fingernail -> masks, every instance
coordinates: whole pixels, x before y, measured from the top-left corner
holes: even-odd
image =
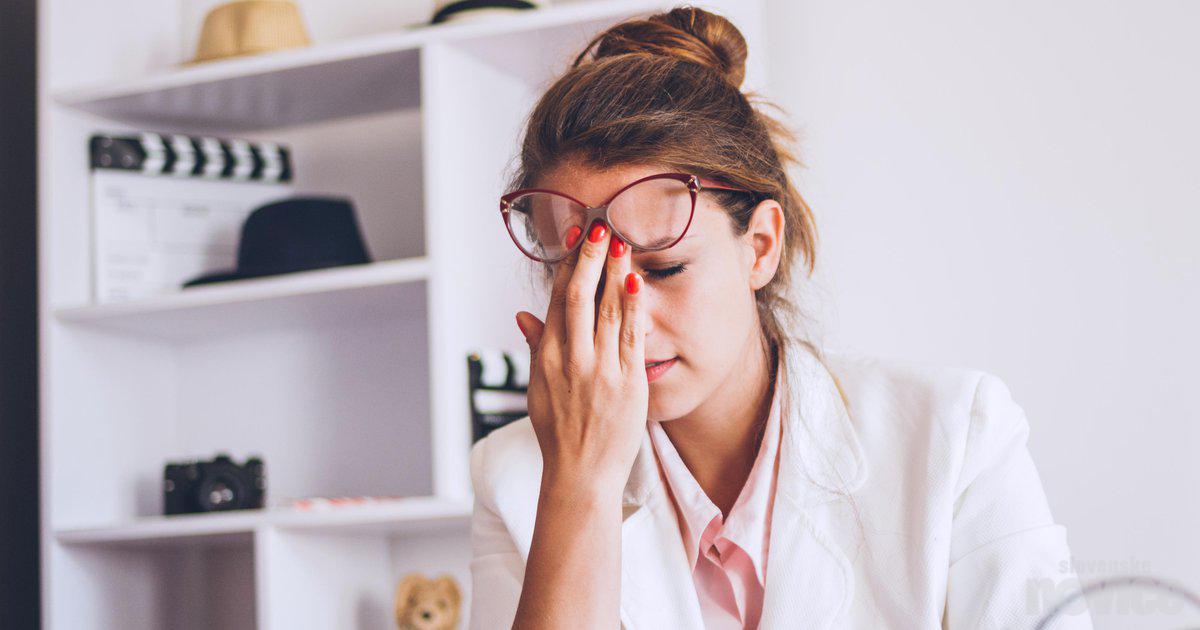
[[[578,241],[582,233],[582,229],[578,226],[572,226],[567,230],[566,241],[566,247],[569,249],[573,247]]]
[[[626,289],[627,293],[632,294],[636,294],[639,289],[636,273],[630,272],[632,273],[627,274],[625,281]]]
[[[519,314],[516,318],[516,322],[523,336],[525,336],[526,332],[522,324],[520,323]]]
[[[622,256],[625,250],[625,243],[618,237],[614,236],[610,242],[610,253],[612,257],[618,258]]]
[[[603,239],[607,231],[603,222],[597,221],[592,227],[591,231],[589,234],[589,241],[595,243]]]

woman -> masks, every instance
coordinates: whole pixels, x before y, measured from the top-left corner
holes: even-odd
[[[670,628],[1029,627],[1074,584],[1064,528],[1053,520],[1025,443],[1029,425],[1002,380],[981,371],[927,367],[821,350],[817,344],[788,332],[799,318],[788,294],[797,263],[812,271],[816,239],[812,215],[786,175],[788,130],[757,110],[740,91],[747,48],[737,28],[720,16],[687,7],[616,26],[594,39],[536,105],[525,132],[519,172],[500,204],[512,241],[545,269],[553,287],[545,322],[523,311],[516,318],[532,352],[528,417],[494,431],[471,449],[474,492],[471,628]],[[1091,627],[1085,610],[1068,617],[1078,627]]]

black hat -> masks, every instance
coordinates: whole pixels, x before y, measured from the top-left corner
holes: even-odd
[[[203,274],[185,282],[183,287],[222,281],[271,275],[322,268],[371,262],[363,243],[352,203],[344,198],[310,196],[288,198],[263,205],[252,211],[243,224],[239,243],[236,269]]]
[[[506,13],[518,10],[537,9],[544,2],[537,0],[438,0],[435,4],[436,10],[429,23],[436,24],[452,21],[462,21],[468,19],[486,19],[489,15],[497,13]]]

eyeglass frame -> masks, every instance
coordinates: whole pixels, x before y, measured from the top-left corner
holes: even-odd
[[[557,190],[542,188],[524,188],[511,191],[500,196],[500,210],[506,229],[517,248],[526,256],[538,262],[555,263],[565,259],[583,244],[583,238],[566,250],[562,256],[552,259],[539,258],[524,250],[513,231],[509,216],[512,201],[523,195],[536,192],[554,194],[565,198],[581,206],[585,211],[584,230],[599,218],[612,230],[614,235],[621,238],[633,249],[641,251],[661,251],[672,247],[684,238],[694,217],[698,193],[703,189],[723,190],[752,193],[749,189],[738,187],[718,179],[700,177],[694,174],[678,172],[667,172],[649,175],[633,181],[619,189],[602,204],[592,207],[567,194]],[[624,191],[638,184],[652,179],[672,179],[683,182],[689,190],[691,201],[691,206],[687,223],[678,238],[664,246],[651,249],[633,246],[608,219],[608,208],[612,201]]]

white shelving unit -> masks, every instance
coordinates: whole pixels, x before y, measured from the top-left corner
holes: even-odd
[[[655,0],[560,0],[548,8],[495,20],[412,28],[431,14],[433,5],[381,7],[366,1],[300,0],[316,42],[312,47],[185,67],[187,34],[199,29],[195,0],[126,0],[118,5],[70,0],[42,0],[40,7],[40,187],[41,423],[44,621],[47,629],[121,628],[390,628],[393,587],[410,571],[456,575],[469,606],[470,433],[465,358],[479,347],[525,348],[510,314],[545,303],[537,272],[507,240],[496,205],[524,120],[537,96],[596,31],[623,19],[671,6]],[[91,305],[86,141],[92,133],[142,131],[207,134],[284,142],[293,149],[296,191],[352,197],[374,263],[193,287],[178,293],[116,304]],[[261,511],[162,517],[161,476],[165,461],[209,457],[217,452],[265,458],[271,507]],[[277,507],[281,498],[364,495],[405,496],[394,502],[329,511]],[[751,34],[761,29],[758,3],[704,4],[727,14]]]

